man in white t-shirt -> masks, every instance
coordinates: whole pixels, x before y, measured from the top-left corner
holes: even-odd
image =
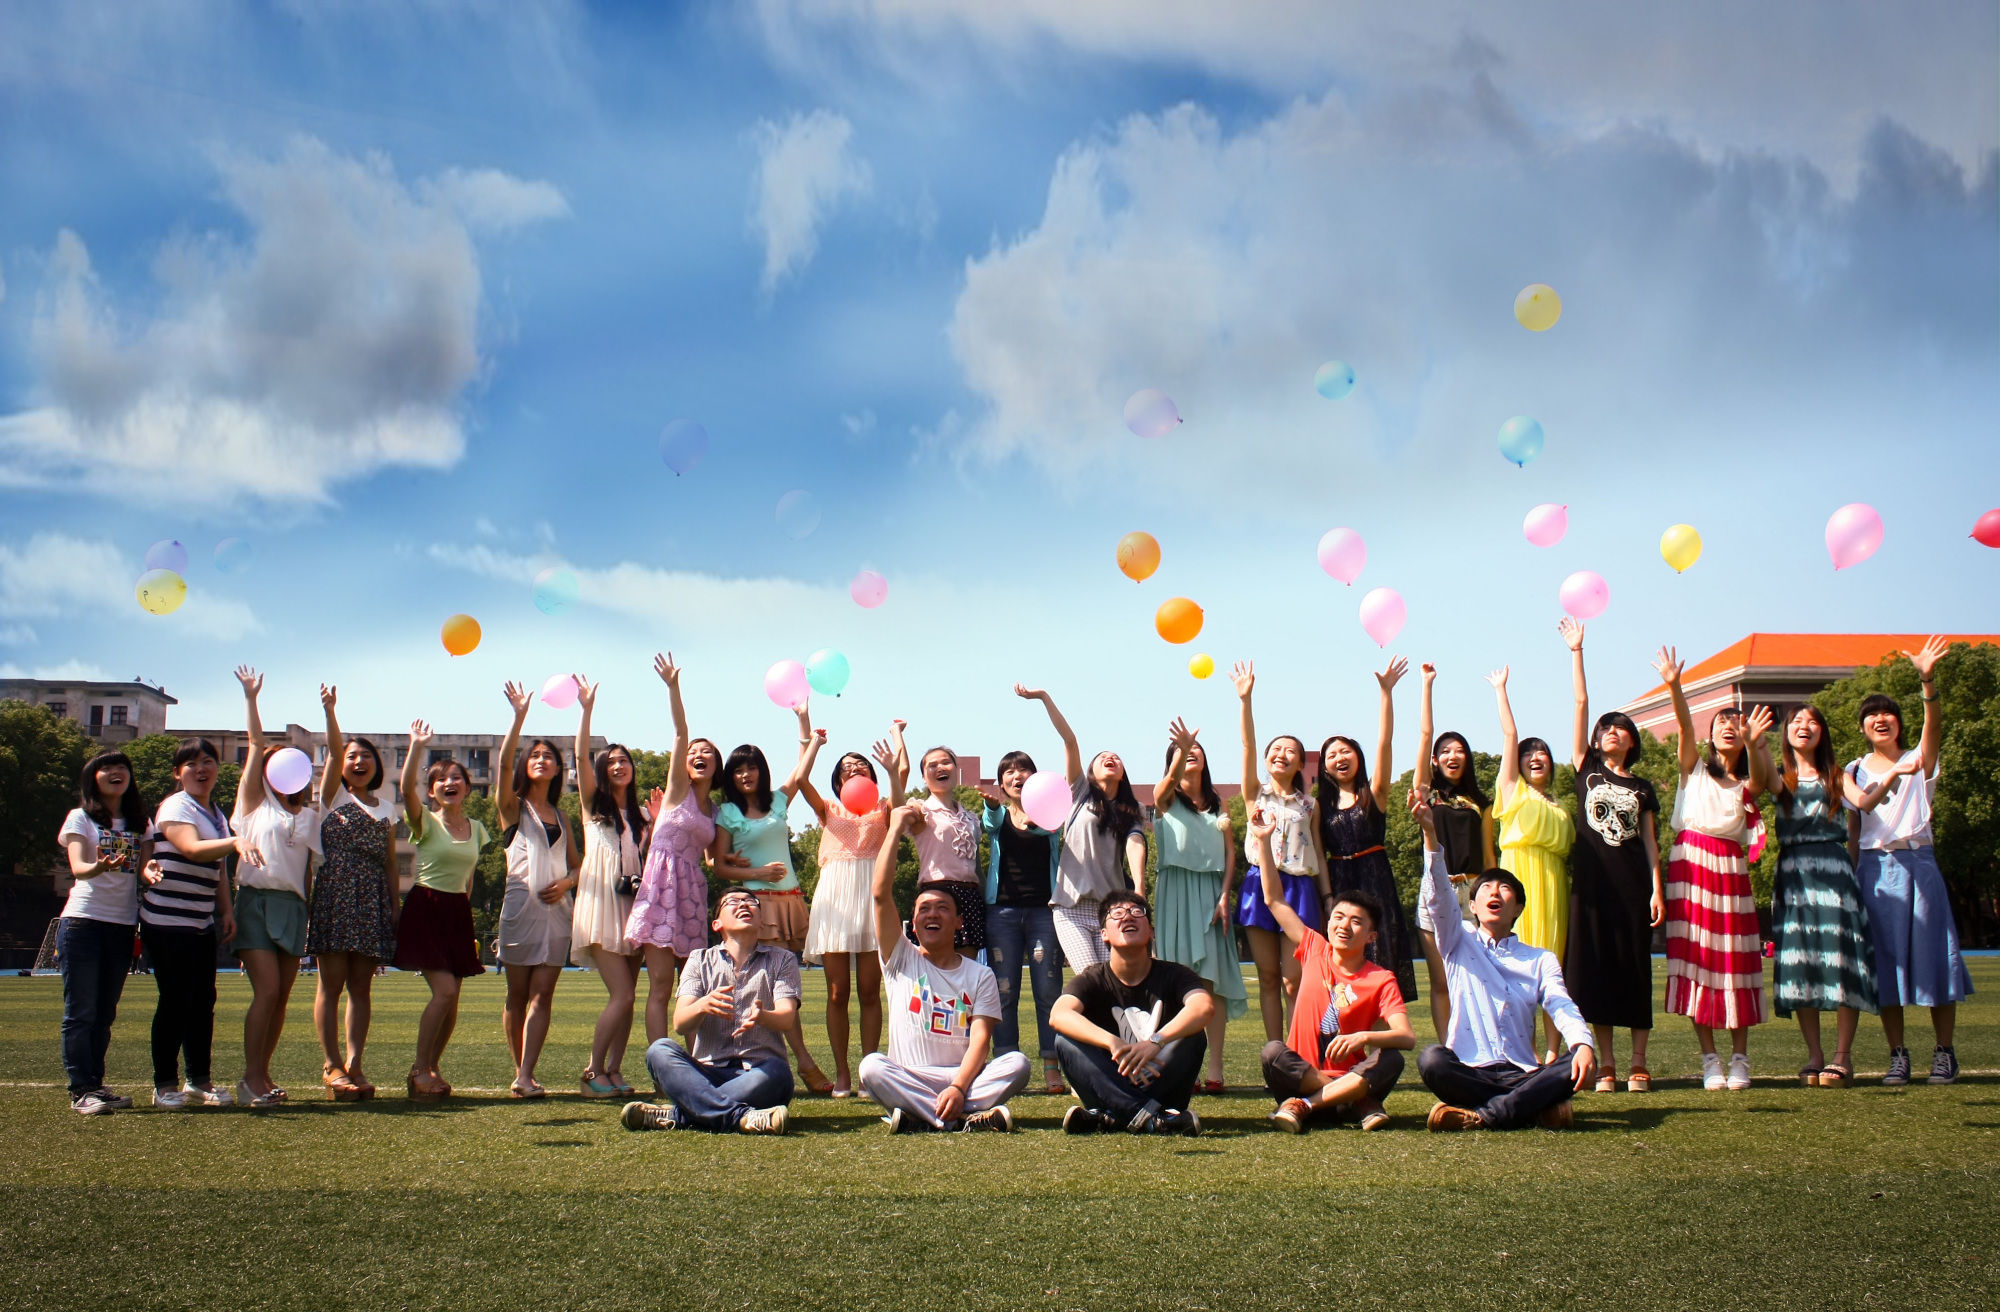
[[[898,837],[922,822],[913,807],[896,810],[874,868],[873,896],[888,1011],[888,1054],[869,1053],[860,1064],[859,1079],[864,1090],[886,1109],[892,1134],[918,1128],[1011,1131],[1013,1118],[1004,1104],[1027,1084],[1031,1065],[1019,1051],[987,1061],[993,1030],[1001,1014],[997,981],[989,968],[959,953],[953,944],[961,918],[952,892],[935,884],[919,887],[911,921],[915,946],[906,939],[893,895]]]

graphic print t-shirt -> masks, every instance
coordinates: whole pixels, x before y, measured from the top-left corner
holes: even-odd
[[[1594,765],[1576,778],[1577,814],[1581,826],[1596,836],[1603,846],[1613,849],[1642,841],[1641,818],[1646,812],[1658,813],[1657,794],[1649,781],[1636,776],[1619,776]]]
[[[1407,1010],[1393,971],[1365,960],[1358,972],[1345,973],[1330,942],[1322,935],[1309,930],[1295,953],[1303,969],[1287,1046],[1328,1074],[1344,1074],[1359,1058],[1330,1061],[1325,1053],[1334,1036],[1371,1030],[1388,1017]]]
[[[1179,1013],[1188,994],[1208,987],[1192,969],[1176,962],[1154,959],[1148,975],[1136,985],[1124,983],[1113,971],[1109,962],[1093,965],[1076,974],[1063,992],[1076,999],[1086,1019],[1128,1043],[1147,1040]]]
[[[947,971],[928,961],[914,944],[899,935],[884,962],[883,978],[887,996],[889,1037],[888,1056],[899,1064],[912,1067],[957,1067],[965,1058],[973,1018],[982,1017],[997,1021],[1000,1017],[999,991],[994,973],[975,959],[961,955],[957,966]]]

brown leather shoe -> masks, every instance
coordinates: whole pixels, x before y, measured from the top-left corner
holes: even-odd
[[[1566,1099],[1543,1111],[1538,1118],[1538,1123],[1544,1128],[1552,1130],[1567,1130],[1573,1128],[1574,1112],[1572,1101]]]
[[[1483,1129],[1485,1124],[1476,1112],[1439,1102],[1431,1110],[1427,1117],[1427,1130],[1436,1133],[1444,1133]]]

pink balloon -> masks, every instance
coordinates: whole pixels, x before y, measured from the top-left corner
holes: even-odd
[[[1317,546],[1317,558],[1321,568],[1329,575],[1351,586],[1366,565],[1366,545],[1360,534],[1350,528],[1342,527],[1331,530],[1324,535]]]
[[[1050,771],[1037,771],[1027,780],[1022,789],[1023,808],[1035,824],[1051,831],[1059,829],[1067,819],[1073,804],[1070,784],[1063,774]]]
[[[541,691],[540,698],[545,705],[557,709],[564,709],[575,703],[578,691],[578,687],[573,675],[559,674],[550,677],[545,683]]]
[[[1830,517],[1825,530],[1825,544],[1836,571],[1861,563],[1871,557],[1881,545],[1884,534],[1884,526],[1878,513],[1873,507],[1863,503],[1852,503],[1839,509]]]
[[[803,664],[795,660],[782,660],[770,667],[764,679],[764,687],[769,700],[782,707],[793,709],[807,701],[810,695],[809,680]]]
[[[1529,543],[1542,548],[1552,547],[1562,540],[1567,530],[1567,506],[1551,503],[1536,505],[1524,519],[1523,533]]]
[[[312,776],[312,763],[310,758],[297,748],[287,747],[272,754],[266,765],[265,776],[272,791],[283,796],[301,791],[310,783]]]
[[[872,609],[879,606],[886,600],[888,586],[885,578],[880,573],[863,569],[850,581],[850,596],[860,607]]]
[[[1591,571],[1577,571],[1564,580],[1559,591],[1560,604],[1567,614],[1581,622],[1596,618],[1607,608],[1609,599],[1608,583],[1599,575]]]
[[[1359,616],[1363,629],[1382,647],[1386,647],[1403,629],[1406,619],[1406,606],[1400,594],[1391,588],[1379,587],[1367,593],[1360,604]]]
[[[2000,509],[1994,509],[1983,514],[1976,523],[1971,535],[1974,539],[1991,548],[2000,548]]]

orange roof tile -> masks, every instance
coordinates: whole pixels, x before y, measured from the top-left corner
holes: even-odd
[[[1919,649],[1930,634],[1793,634],[1753,633],[1699,662],[1688,666],[1682,675],[1686,687],[1735,669],[1820,669],[1848,671],[1877,664],[1886,656],[1897,651]],[[1948,643],[2000,643],[2000,635],[1946,634]],[[1664,683],[1630,700],[1627,705],[1645,702],[1665,693]]]

